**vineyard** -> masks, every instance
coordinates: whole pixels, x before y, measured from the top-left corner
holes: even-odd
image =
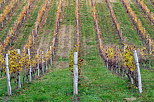
[[[95,102],[154,102],[154,0],[0,0],[0,102],[6,102],[10,101],[17,102],[49,102]]]

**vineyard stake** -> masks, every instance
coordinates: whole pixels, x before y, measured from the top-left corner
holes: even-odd
[[[20,70],[18,73],[18,88],[21,88],[21,81],[20,74]],[[17,49],[18,54],[20,55],[20,49]]]
[[[30,63],[30,67],[29,72],[30,78],[29,80],[31,83],[32,79],[32,67]],[[30,53],[30,49],[28,49],[29,60],[31,60]]]
[[[74,52],[74,95],[78,95],[78,52]]]
[[[50,63],[52,66],[52,56],[50,59]]]
[[[136,64],[138,77],[138,84],[139,92],[142,93],[142,86],[141,77],[139,64],[138,57],[136,49],[134,52],[134,56]]]
[[[42,51],[42,72],[44,76],[44,51]]]
[[[51,53],[50,63],[52,66],[52,55]],[[50,50],[51,52],[52,48],[50,45]]]
[[[48,60],[46,60],[46,71],[48,68],[47,63],[48,65]],[[46,54],[48,54],[48,50],[47,49]],[[46,59],[47,59],[47,58],[46,57]]]
[[[38,71],[38,76],[40,76],[40,72],[39,63],[39,57],[38,58],[38,63],[37,67]],[[39,55],[39,51],[38,49],[37,52],[38,57]]]
[[[6,61],[6,70],[7,82],[8,95],[11,96],[12,94],[12,92],[10,80],[9,68],[9,64],[8,60],[9,62],[8,58],[8,54],[6,54],[5,63]]]
[[[4,26],[4,22],[2,22],[2,29]]]

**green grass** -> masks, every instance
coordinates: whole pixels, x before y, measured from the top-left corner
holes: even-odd
[[[68,68],[62,69],[58,69],[54,68],[56,69],[51,69],[51,71],[41,78],[35,80],[30,84],[25,85],[23,89],[18,93],[15,94],[11,97],[7,97],[7,100],[10,102],[26,102],[24,101],[33,102],[38,102],[42,101],[51,102],[71,102],[72,95],[73,91],[72,84],[71,73]],[[3,100],[5,99],[3,98],[2,98]]]
[[[102,3],[96,3],[96,7],[98,16],[99,25],[102,32],[103,42],[106,44],[111,44],[111,43],[113,44],[118,43],[116,44],[120,43],[120,40],[116,31],[116,29],[114,25],[113,24],[113,23],[110,13],[106,4],[105,1],[100,2]]]
[[[0,102],[1,102],[4,96],[6,96],[7,88],[6,82],[6,78],[2,78],[4,79],[0,79]]]
[[[118,21],[121,27],[122,33],[123,31],[123,36],[128,38],[127,39],[127,40],[129,43],[133,43],[135,45],[139,46],[143,46],[143,44],[138,35],[137,31],[133,25],[133,22],[132,24],[131,20],[125,11],[125,10],[120,2],[120,1],[117,2],[112,4],[113,6],[114,11],[116,15]]]
[[[65,3],[66,1],[68,5],[65,5],[63,11],[64,9],[63,17],[64,15],[64,20],[62,24],[66,24],[67,26],[70,25],[75,25],[75,14],[74,16],[75,12],[75,1],[73,0],[66,0]]]
[[[23,6],[27,3],[25,0],[21,3],[23,4],[17,5],[19,6],[15,11],[15,12],[12,16],[10,21],[8,23],[7,21],[7,25],[6,23],[4,30],[3,28],[1,32],[0,30],[0,41],[2,41],[6,38],[7,34],[8,33],[10,28],[12,27],[18,16],[22,10]]]

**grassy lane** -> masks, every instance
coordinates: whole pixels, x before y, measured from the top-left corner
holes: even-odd
[[[132,2],[131,6],[133,10],[134,11],[136,11],[134,12],[138,15],[137,16],[141,21],[143,25],[143,26],[150,35],[152,39],[153,37],[154,39],[154,33],[153,35],[154,31],[154,25],[152,25],[152,24],[142,10],[135,2],[135,1],[132,0]]]
[[[82,102],[93,102],[112,101],[116,101],[121,100],[126,97],[132,97],[132,95],[127,93],[129,93],[129,90],[127,90],[127,85],[125,81],[118,77],[111,74],[105,67],[102,60],[99,56],[98,50],[96,44],[96,36],[93,27],[93,19],[90,12],[91,11],[89,5],[82,5],[88,3],[82,1],[81,8],[80,13],[81,11],[81,22],[82,26],[81,30],[82,40],[82,48],[80,49],[85,49],[80,53],[82,53],[82,57],[84,60],[84,64],[81,69],[82,73],[81,71],[80,81],[79,90],[80,96],[79,94],[80,100]],[[88,29],[88,33],[87,31]]]
[[[64,0],[64,5],[63,3],[64,9],[64,22],[63,20],[62,24],[66,24],[67,26],[70,25],[76,26],[75,25],[75,13],[74,15],[75,9],[75,4],[74,0]]]
[[[22,4],[18,5],[19,6],[15,11],[10,19],[12,20],[9,20],[5,26],[5,28],[1,30],[0,31],[0,41],[2,41],[6,38],[7,34],[8,33],[10,28],[12,27],[18,16],[22,10],[23,6],[25,6],[27,2],[25,1],[27,0],[23,0]]]
[[[120,0],[117,0],[117,2],[112,3],[113,7],[114,10],[118,21],[119,21],[121,28],[122,31],[125,37],[127,37],[128,42],[132,43],[138,46],[143,46],[143,44],[139,37],[137,31],[133,28],[135,28],[133,25],[133,24],[130,19],[128,15],[126,14],[125,10],[120,2]]]
[[[111,16],[107,6],[105,2],[106,1],[101,0],[103,1],[98,0],[97,2],[96,0],[96,7],[98,15],[98,18],[100,29],[102,29],[102,33],[104,34],[102,34],[104,41],[104,43],[109,44],[121,43],[120,42],[120,40],[118,34],[117,34],[115,26],[113,24]]]
[[[52,69],[52,71],[51,71],[43,77],[38,79],[38,80],[33,81],[31,84],[27,84],[22,91],[18,93],[13,95],[12,97],[7,99],[8,101],[13,102],[46,102],[71,102],[72,93],[73,91],[72,87],[72,83],[71,74],[68,68],[64,69]]]
[[[2,101],[5,96],[7,91],[6,78],[2,78],[4,79],[0,79],[0,102],[2,102]]]
[[[56,52],[54,62],[55,60],[55,64],[54,65],[59,68],[65,68],[69,67],[69,55],[74,45],[74,40],[75,24],[75,4],[74,0],[64,0],[62,7],[62,12],[60,20],[60,25],[58,34],[57,39]],[[58,64],[57,62],[58,60]]]
[[[11,45],[15,47],[15,48],[19,48],[19,49],[25,44],[27,40],[29,35],[31,34],[33,27],[34,27],[38,12],[41,7],[42,3],[45,3],[43,1],[39,0],[37,1],[32,5],[34,6],[30,14],[30,17],[25,23],[19,30],[19,34],[17,36],[16,41],[14,41]]]
[[[140,96],[138,100],[145,102],[153,102],[154,100],[154,71],[147,70],[143,69],[141,69],[142,81],[144,94],[143,92],[142,96]]]

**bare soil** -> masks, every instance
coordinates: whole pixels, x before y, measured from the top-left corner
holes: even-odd
[[[118,2],[118,0],[110,0],[110,2],[114,3]]]
[[[73,39],[75,29],[74,26],[70,25],[66,26],[67,25],[61,25],[60,30],[59,28],[58,41],[58,45],[56,53],[56,61],[54,66],[57,68],[65,68],[69,67],[69,62],[65,60],[64,62],[64,59],[69,59],[69,55],[71,51],[71,48],[72,50],[74,43],[73,44],[74,40],[74,37]]]
[[[96,0],[96,3],[102,3],[102,0]]]

